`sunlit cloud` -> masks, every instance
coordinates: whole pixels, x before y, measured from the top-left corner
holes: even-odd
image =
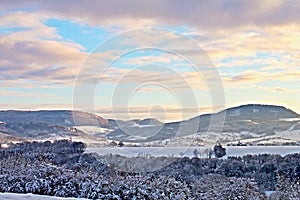
[[[299,12],[300,4],[298,1],[283,0],[273,0],[259,1],[261,0],[245,1],[223,0],[218,2],[212,1],[199,1],[195,0],[187,2],[183,4],[179,1],[163,0],[158,2],[149,0],[143,1],[127,1],[115,0],[107,2],[97,1],[88,1],[83,4],[79,1],[73,1],[71,5],[69,1],[57,1],[57,0],[42,2],[28,2],[18,1],[14,2],[3,0],[1,8],[12,7],[25,7],[29,5],[33,6],[37,9],[60,16],[67,17],[81,21],[88,22],[95,25],[100,25],[104,22],[110,20],[126,18],[134,18],[148,20],[153,18],[163,23],[174,24],[189,24],[200,27],[210,28],[243,26],[249,24],[257,24],[262,26],[267,24],[278,25],[293,22],[299,22],[300,16]],[[147,26],[148,24],[142,24]]]
[[[0,7],[0,89],[4,97],[33,97],[42,95],[35,89],[45,88],[45,95],[48,88],[71,88],[75,83],[84,84],[102,84],[109,85],[111,89],[119,85],[154,83],[160,84],[181,92],[185,90],[208,91],[207,83],[218,79],[222,80],[225,91],[241,91],[247,89],[253,89],[247,98],[258,99],[255,90],[267,93],[261,97],[261,102],[266,102],[271,98],[278,98],[284,105],[285,101],[300,111],[298,103],[289,99],[292,95],[296,93],[297,83],[300,77],[300,3],[296,1],[285,0],[247,1],[222,0],[217,2],[213,1],[200,1],[194,0],[184,3],[177,1],[164,0],[160,1],[126,1],[115,0],[107,2],[99,1],[88,1],[83,4],[76,0],[71,3],[67,1],[9,1],[3,0]],[[122,38],[117,41],[116,49],[97,48],[91,54],[83,43],[79,43],[63,36],[57,27],[45,24],[50,19],[62,20],[89,27],[101,27],[114,37],[133,29],[153,26],[170,30],[166,39],[160,35],[150,35],[142,31],[137,31],[132,38]],[[142,46],[157,47],[168,42],[172,52],[142,54],[143,48],[133,56],[129,55],[122,58],[117,57],[130,49],[138,49]],[[184,59],[183,54],[189,59],[204,60],[206,53],[213,64],[209,67],[198,66],[201,70],[189,65]],[[154,86],[139,88],[142,93],[169,92],[162,88]],[[203,51],[201,56],[185,39],[192,39]],[[7,89],[34,89],[29,93],[11,91]],[[213,76],[212,66],[216,67],[219,76]],[[61,105],[72,98],[64,96]],[[56,95],[46,97],[57,101]],[[110,62],[116,58],[115,64]],[[178,34],[184,37],[178,39]],[[151,66],[146,69],[142,66]],[[78,79],[79,74],[82,78]]]

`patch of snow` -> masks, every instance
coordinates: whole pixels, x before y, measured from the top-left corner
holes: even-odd
[[[258,113],[260,111],[257,109],[253,109],[254,114],[255,113]]]
[[[260,124],[251,120],[239,120],[237,121],[244,122],[248,122],[254,124]]]
[[[300,141],[300,130],[293,130],[293,127],[291,127],[290,130],[283,131],[279,132],[275,132],[275,135],[265,136],[267,135],[258,135],[255,137],[255,135],[253,135],[255,138],[253,138],[239,140],[243,143],[262,144],[270,144],[274,145],[284,143],[288,143],[292,142],[297,143]]]
[[[292,122],[296,121],[300,121],[300,118],[281,118],[278,120],[283,121]]]
[[[148,138],[146,135],[145,137],[138,135],[133,135],[135,136],[131,136],[127,138],[132,141],[133,140],[144,140]]]
[[[135,123],[130,127],[135,127],[144,128],[149,127],[153,127],[156,125],[140,125],[136,123]]]
[[[144,154],[148,154],[152,156],[164,156],[173,155],[179,157],[181,156],[181,153],[184,153],[184,156],[190,157],[194,157],[193,151],[196,149],[202,151],[208,148],[210,148],[213,146],[186,146],[170,147],[114,147],[90,148],[87,148],[86,152],[92,153],[97,153],[100,155],[113,154],[117,154],[130,157],[137,156],[141,153]],[[227,155],[224,157],[233,156],[241,156],[249,154],[257,155],[266,153],[269,154],[276,154],[284,156],[288,154],[298,153],[300,150],[300,146],[225,146]]]
[[[9,147],[8,144],[0,144],[1,148],[8,148]]]
[[[253,137],[262,137],[265,135],[254,133],[255,132],[241,131],[240,134],[245,135],[247,135]]]
[[[290,139],[284,138],[274,138],[272,139],[260,141],[256,144],[279,144],[289,142],[291,142]]]
[[[55,197],[43,195],[27,194],[23,194],[5,193],[0,193],[0,199],[10,200],[65,200],[63,199],[70,200],[86,200],[82,198],[73,198],[59,197]]]
[[[100,134],[104,134],[109,133],[113,131],[113,129],[101,128],[103,127],[95,126],[75,126],[73,127],[83,132],[91,135]]]
[[[300,141],[300,130],[286,130],[288,131],[276,132],[276,136],[279,137],[289,139],[293,141]]]
[[[128,136],[124,134],[122,134],[114,136],[114,138],[120,138]]]
[[[73,124],[71,122],[65,119],[65,123],[68,124]]]
[[[297,125],[295,125],[291,126],[288,130],[289,131],[293,131],[295,126]]]
[[[276,192],[275,191],[265,191],[266,196],[268,197],[272,196],[270,195]]]

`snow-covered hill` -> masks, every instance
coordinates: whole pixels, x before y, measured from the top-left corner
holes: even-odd
[[[126,121],[111,119],[105,119],[97,115],[83,112],[62,110],[46,111],[0,111],[0,136],[1,141],[20,140],[41,140],[67,138],[71,137],[75,140],[105,144],[113,140],[133,144],[140,143],[152,145],[163,144],[168,143],[176,146],[181,145],[209,145],[217,142],[228,143],[235,143],[239,141],[255,144],[267,143],[271,144],[290,143],[298,143],[300,140],[300,115],[293,111],[282,106],[251,104],[227,109],[217,113],[201,115],[185,121],[168,123],[163,123],[155,119],[147,118],[141,120],[137,119]],[[212,118],[222,119],[222,116],[226,117],[224,123],[211,123]]]

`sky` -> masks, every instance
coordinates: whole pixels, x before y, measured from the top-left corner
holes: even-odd
[[[230,0],[211,1],[201,0],[180,1],[176,0],[163,0],[157,1],[147,0],[139,1],[135,0],[85,1],[74,0],[28,1],[0,0],[0,110],[13,109],[31,110],[48,109],[74,109],[97,113],[103,117],[125,119],[154,117],[164,121],[173,121],[190,118],[202,113],[214,112],[229,107],[252,103],[281,105],[300,113],[300,69],[300,2],[296,0],[254,0],[250,1]]]

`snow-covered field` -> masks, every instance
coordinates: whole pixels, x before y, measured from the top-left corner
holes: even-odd
[[[182,156],[193,157],[194,155],[193,151],[196,149],[200,154],[201,157],[206,157],[205,150],[212,147],[205,147],[193,146],[189,147],[185,146],[183,147],[113,147],[93,148],[89,148],[85,151],[90,152],[94,152],[100,155],[113,154],[117,154],[127,156],[134,156],[143,155],[147,154],[153,156]],[[227,156],[241,156],[249,154],[265,154],[263,153],[272,154],[278,154],[283,156],[289,154],[300,153],[300,146],[225,146],[226,150]]]
[[[65,200],[63,199],[70,200],[84,200],[86,199],[78,198],[69,198],[63,197],[65,198],[58,197],[54,197],[42,195],[26,194],[20,194],[4,193],[0,193],[0,199],[3,200]]]
[[[88,134],[94,135],[97,134],[105,134],[110,132],[113,131],[112,129],[102,128],[98,126],[75,126],[73,127]]]

